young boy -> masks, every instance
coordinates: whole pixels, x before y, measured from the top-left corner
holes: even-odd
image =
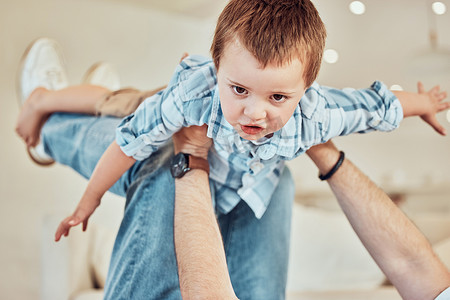
[[[446,134],[435,118],[436,113],[448,108],[448,103],[440,102],[447,96],[436,87],[426,94],[421,86],[418,94],[399,92],[395,96],[381,83],[375,82],[370,89],[357,91],[351,90],[338,91],[320,86],[314,82],[319,70],[326,35],[324,26],[311,1],[287,0],[283,1],[267,0],[231,0],[219,18],[211,49],[213,61],[197,56],[188,57],[181,62],[167,88],[144,101],[135,112],[123,119],[117,130],[116,142],[112,143],[98,163],[85,192],[75,212],[61,223],[56,233],[56,241],[63,235],[67,236],[71,227],[82,223],[85,229],[89,217],[100,203],[101,196],[138,160],[146,159],[160,146],[167,142],[180,127],[208,124],[208,137],[214,138],[214,148],[209,152],[210,178],[217,207],[222,212],[227,213],[243,199],[258,218],[262,218],[273,192],[277,185],[286,160],[295,158],[314,145],[325,142],[335,136],[375,130],[389,131],[395,129],[403,117],[419,115],[439,132]],[[207,162],[190,156],[191,163],[198,163],[198,168],[207,168]],[[95,105],[91,102],[84,112],[95,113]],[[186,156],[176,156],[184,166]],[[63,111],[78,111],[73,107],[67,108]],[[181,175],[189,169],[181,168]],[[53,111],[64,110],[53,107]],[[35,138],[29,144],[37,143]],[[99,95],[105,91],[99,90]]]

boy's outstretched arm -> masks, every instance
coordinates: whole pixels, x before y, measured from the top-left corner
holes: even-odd
[[[314,84],[307,90],[299,105],[303,115],[302,122],[302,130],[309,130],[318,132],[321,138],[319,142],[323,143],[337,136],[342,136],[354,133],[367,133],[375,130],[387,132],[396,129],[404,117],[419,116],[439,133],[445,135],[445,130],[436,118],[436,114],[450,107],[450,103],[442,101],[448,96],[437,87],[426,92],[420,82],[418,93],[400,91],[391,92],[383,83],[376,81],[368,89],[358,89],[346,88],[342,90]],[[316,144],[318,140],[305,138],[304,142],[306,150]]]
[[[439,85],[426,92],[422,83],[418,81],[418,93],[407,92],[403,91],[392,91],[399,100],[402,106],[404,117],[415,116],[419,116],[432,127],[441,135],[446,135],[446,129],[437,121],[436,114],[446,109],[450,108],[450,102],[442,102],[447,97],[447,93],[440,90]]]
[[[96,166],[86,189],[73,214],[62,221],[57,230],[55,236],[55,241],[59,241],[62,235],[67,236],[69,233],[71,227],[76,226],[81,223],[83,223],[83,231],[86,230],[89,218],[94,211],[100,204],[101,199],[105,192],[137,161],[133,158],[125,155],[115,141],[108,147],[108,148],[102,156]]]

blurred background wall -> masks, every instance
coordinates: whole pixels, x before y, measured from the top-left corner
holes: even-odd
[[[0,150],[0,220],[0,299],[38,299],[40,284],[40,251],[42,221],[48,214],[64,216],[73,209],[87,182],[65,166],[39,168],[28,159],[23,144],[14,133],[15,120],[19,110],[15,90],[16,70],[24,49],[35,38],[45,36],[58,40],[63,46],[70,82],[76,84],[90,64],[100,60],[110,61],[120,71],[123,85],[141,88],[151,88],[167,83],[182,52],[208,55],[216,18],[226,1],[222,0],[171,1],[82,0],[22,0],[12,1],[0,0],[0,112],[0,132],[2,139]],[[325,86],[366,88],[375,80],[382,80],[389,86],[396,84],[415,92],[417,80],[422,80],[428,89],[437,84],[450,91],[449,49],[450,45],[450,14],[431,15],[429,7],[431,2],[420,0],[365,1],[365,13],[360,15],[350,12],[348,0],[314,0],[328,30],[327,49],[334,49],[339,55],[336,63],[324,63],[318,81]],[[335,141],[358,166],[389,192],[405,194],[410,200],[410,205],[422,210],[449,210],[450,203],[450,142],[449,137],[440,137],[419,119],[403,121],[400,129],[392,133],[376,133],[340,138]],[[327,186],[317,180],[317,171],[305,155],[290,163],[296,179],[299,202],[326,194]],[[109,195],[94,218],[108,219],[108,211],[122,209],[123,199]],[[428,37],[430,29],[437,29],[439,47],[432,51]],[[444,112],[438,118],[450,132],[450,125]]]

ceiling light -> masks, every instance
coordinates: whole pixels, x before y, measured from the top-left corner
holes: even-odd
[[[443,47],[438,45],[438,34],[436,18],[437,18],[436,14],[445,12],[445,5],[441,2],[434,2],[432,6],[428,6],[430,19],[428,31],[429,39],[430,43],[429,47],[422,50],[413,57],[409,65],[411,74],[423,76],[448,76],[450,73],[450,47]],[[434,14],[430,11],[434,11]]]
[[[324,51],[324,61],[330,64],[333,64],[337,62],[339,58],[338,52],[336,50],[332,49],[328,49]]]
[[[432,3],[432,9],[435,14],[439,15],[443,15],[446,11],[446,5],[444,3],[440,2],[436,2]]]
[[[357,15],[361,15],[365,13],[365,4],[359,1],[354,1],[350,3],[349,8],[351,12]]]
[[[395,84],[391,86],[390,89],[392,91],[403,91],[403,90],[402,86],[398,85],[399,84]]]

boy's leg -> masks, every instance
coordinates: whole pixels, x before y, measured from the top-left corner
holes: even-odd
[[[69,87],[65,70],[61,48],[56,41],[46,38],[40,38],[30,44],[23,55],[18,74],[17,88],[21,110],[16,125],[16,131],[26,144],[31,158],[40,165],[49,165],[54,161],[45,154],[39,141],[41,128],[51,113],[56,112],[73,112],[95,114],[95,103],[100,101],[109,91],[108,87],[119,82],[118,75],[109,64],[101,63],[90,69],[87,79],[102,84],[102,86],[85,85]]]
[[[39,131],[46,119],[27,114],[28,108],[31,104],[26,101],[39,86],[48,90],[55,89],[59,89],[67,87],[68,83],[63,60],[61,48],[56,41],[46,38],[39,38],[31,43],[27,48],[22,56],[18,72],[19,76],[16,85],[19,103],[22,108],[16,127],[16,131],[26,144],[28,152],[33,161],[41,165],[49,165],[54,162],[49,156],[45,154],[42,148],[42,144],[37,144],[39,139]]]
[[[241,201],[235,209],[227,215],[220,216],[219,221],[224,241],[228,267],[233,287],[238,298],[242,300],[249,299],[273,300],[278,299],[285,299],[285,291],[287,280],[291,217],[292,206],[294,197],[294,185],[291,174],[286,166],[283,172],[279,184],[272,197],[270,204],[262,218],[258,220],[245,202]]]
[[[96,103],[100,102],[110,91],[103,87],[91,85],[77,85],[58,90],[49,90],[43,87],[39,87],[34,90],[23,104],[17,121],[16,130],[24,140],[28,146],[35,147],[39,140],[40,130],[42,125],[45,121],[52,113],[57,112],[81,113],[94,115],[96,112]]]

